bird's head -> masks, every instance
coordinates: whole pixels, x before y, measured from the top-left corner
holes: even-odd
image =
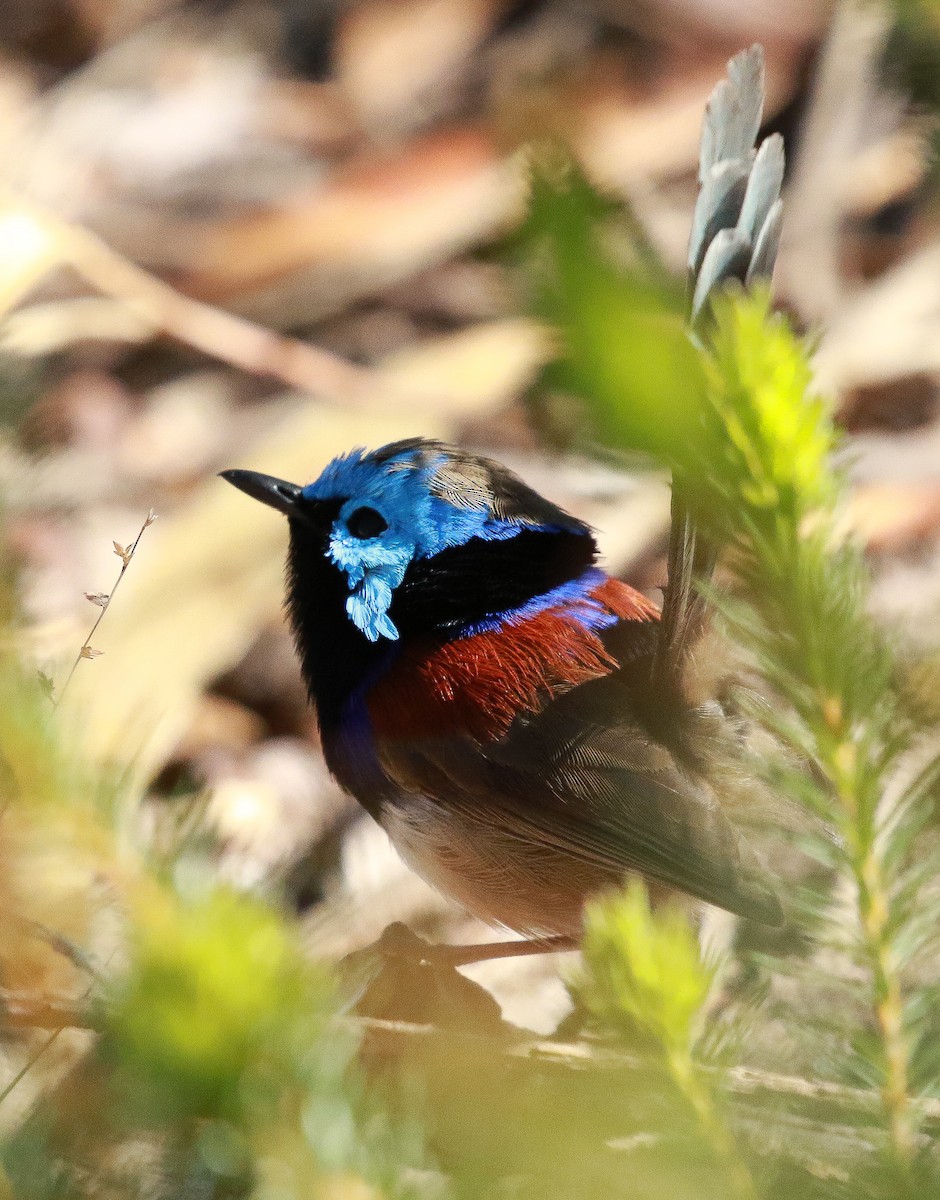
[[[287,605],[307,685],[322,727],[342,718],[348,701],[361,685],[393,662],[400,647],[427,639],[446,640],[477,629],[498,627],[506,616],[586,573],[597,555],[591,529],[549,502],[496,462],[433,441],[412,438],[369,453],[359,450],[333,460],[315,481],[303,487],[249,471],[226,471],[222,475],[237,487],[288,516],[290,530]]]
[[[333,460],[315,481],[303,487],[250,471],[232,470],[221,474],[235,486],[288,516],[291,530],[290,603],[296,627],[307,619],[325,622],[335,615],[324,610],[332,597],[341,599],[345,618],[368,642],[394,641],[409,633],[476,622],[518,606],[585,571],[597,553],[590,528],[546,500],[498,463],[433,441],[411,438],[369,453],[358,449]]]

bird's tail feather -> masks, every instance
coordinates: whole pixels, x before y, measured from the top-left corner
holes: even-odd
[[[688,253],[691,336],[707,317],[709,298],[718,287],[734,279],[744,286],[771,277],[781,236],[784,143],[779,133],[767,137],[756,151],[754,145],[764,116],[764,55],[762,46],[756,45],[730,59],[727,78],[717,83],[706,108],[701,139],[698,192]],[[700,587],[713,573],[718,550],[699,531],[683,479],[673,476],[672,525],[668,557],[668,576],[656,660],[657,677],[678,686],[685,662],[702,629],[705,612]]]

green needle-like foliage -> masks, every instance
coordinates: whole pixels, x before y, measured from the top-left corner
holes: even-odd
[[[621,1026],[629,1038],[638,1031],[647,1036],[653,1048],[668,1054],[690,1055],[700,1033],[703,1007],[714,981],[715,970],[702,961],[698,941],[683,910],[671,906],[653,914],[643,883],[634,879],[622,895],[603,896],[588,906],[583,943],[584,969],[578,978],[577,993],[590,1014],[610,1030]]]
[[[304,958],[283,921],[269,907],[219,887],[186,903],[165,889],[147,887],[136,897],[130,931],[129,966],[102,1000],[100,1055],[113,1071],[112,1082],[125,1100],[120,1110],[141,1123],[204,1119],[232,1121],[246,1132],[264,1116],[272,1088],[284,1094],[303,1087],[324,1068],[318,1057],[331,998],[327,975]],[[336,1067],[351,1055],[349,1041],[334,1035]]]
[[[715,304],[715,321],[708,340],[710,353],[704,357],[707,378],[705,436],[695,474],[706,495],[713,489],[714,519],[726,523],[729,507],[743,500],[746,512],[759,520],[766,534],[796,529],[807,516],[832,504],[837,487],[828,464],[835,440],[830,414],[822,401],[810,395],[810,372],[804,349],[783,318],[771,315],[768,293],[764,291]]]
[[[310,1197],[319,1194],[341,1200],[399,1194],[403,1164],[420,1158],[415,1141],[365,1095],[356,1063],[357,1039],[339,1018],[330,974],[306,955],[296,924],[268,903],[236,893],[213,879],[212,862],[190,854],[185,863],[153,865],[144,836],[128,839],[126,805],[114,802],[119,790],[83,762],[64,735],[44,688],[8,658],[0,662],[0,791],[3,837],[0,841],[0,1004],[28,1011],[21,1040],[8,1030],[7,1050],[21,1053],[22,1069],[0,1094],[0,1187],[12,1195],[40,1198],[91,1195]],[[87,1052],[47,1078],[42,1072],[72,1022],[94,1029]],[[58,1027],[45,1006],[49,997],[71,999]],[[39,1102],[27,1113],[20,1106],[37,1079],[43,1081]]]
[[[866,609],[867,575],[860,551],[845,536],[842,478],[831,463],[838,440],[828,406],[812,393],[806,347],[782,317],[772,314],[766,290],[747,295],[738,287],[717,296],[695,335],[674,331],[665,363],[642,331],[671,326],[677,315],[643,273],[611,263],[581,181],[552,185],[541,179],[536,186],[538,307],[562,332],[561,378],[580,399],[602,440],[618,449],[651,453],[680,479],[702,533],[723,551],[731,588],[708,594],[763,682],[763,697],[750,711],[777,738],[779,753],[753,765],[770,780],[780,799],[807,811],[799,841],[830,868],[832,888],[799,897],[825,946],[855,961],[840,976],[847,1007],[833,1018],[832,1055],[843,1077],[876,1086],[881,1094],[886,1141],[886,1194],[899,1195],[920,1184],[918,1087],[937,1093],[940,1075],[924,1079],[922,1047],[935,1030],[921,981],[936,950],[937,901],[925,885],[933,872],[921,839],[938,773],[934,756],[912,783],[902,786],[923,736],[903,699],[893,639],[876,626]],[[673,962],[679,998],[688,995],[689,969],[674,956],[680,941],[669,923],[649,925],[647,941],[637,937],[637,915],[630,900],[615,919],[634,936],[611,937],[613,911],[593,914],[586,941],[593,982],[584,994],[615,1028],[617,1005],[665,1047],[681,1024],[666,998],[653,1005],[643,964]],[[639,387],[631,365],[645,357]]]
[[[695,1053],[704,1025],[706,1004],[715,979],[715,966],[703,962],[697,939],[684,911],[671,905],[653,913],[644,884],[634,879],[623,894],[602,897],[588,905],[582,949],[585,963],[575,982],[575,992],[586,1010],[602,1028],[619,1033],[628,1042],[638,1041],[652,1058],[660,1061],[665,1076],[692,1114],[700,1140],[723,1174],[725,1193],[744,1200],[757,1196],[750,1172],[738,1151],[721,1108],[721,1102]]]

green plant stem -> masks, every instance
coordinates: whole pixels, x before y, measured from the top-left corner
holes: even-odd
[[[856,887],[858,917],[864,952],[871,974],[872,1006],[884,1056],[881,1092],[891,1142],[893,1162],[904,1178],[909,1173],[914,1153],[914,1125],[909,1092],[909,1050],[903,1027],[904,1004],[902,983],[891,944],[889,921],[891,902],[889,882],[885,865],[878,848],[874,798],[866,796],[860,770],[859,749],[846,730],[839,730],[840,736],[820,739],[824,746],[829,745],[827,767],[848,825],[847,832],[852,838],[850,861]],[[838,706],[829,705],[829,713],[838,712]],[[825,721],[826,706],[819,716]]]
[[[909,1092],[909,1051],[903,1028],[903,996],[900,978],[894,964],[888,933],[889,902],[883,866],[874,848],[857,865],[856,873],[860,922],[872,972],[873,1004],[885,1057],[885,1072],[881,1090],[896,1163],[905,1175],[909,1170],[914,1152],[914,1131]]]
[[[749,1169],[739,1155],[734,1141],[716,1108],[712,1092],[702,1077],[686,1047],[674,1047],[667,1050],[666,1063],[669,1074],[675,1085],[694,1113],[704,1136],[715,1158],[725,1171],[729,1186],[729,1196],[736,1200],[757,1200],[758,1194]]]
[[[881,745],[892,726],[890,714],[885,725],[852,696],[840,669],[812,651],[819,631],[828,625],[823,595],[810,596],[809,603],[795,594],[777,613],[781,629],[787,630],[804,661],[793,664],[802,682],[813,684],[814,698],[804,716],[823,770],[829,780],[838,806],[837,818],[847,849],[847,863],[855,886],[858,925],[862,954],[870,973],[871,1008],[882,1051],[882,1079],[880,1088],[893,1164],[901,1180],[908,1180],[915,1152],[916,1130],[909,1089],[910,1053],[904,1027],[904,990],[891,939],[890,919],[892,908],[890,870],[879,847],[877,814],[884,771],[871,757],[870,745]],[[798,529],[782,525],[772,532],[763,546],[755,543],[748,581],[758,596],[762,579],[776,578],[774,591],[786,597],[788,580],[798,579],[810,552]]]

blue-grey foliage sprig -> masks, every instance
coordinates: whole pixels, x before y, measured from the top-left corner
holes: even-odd
[[[733,278],[746,286],[771,276],[779,246],[784,205],[780,195],[784,172],[784,143],[780,134],[772,134],[754,149],[763,118],[765,89],[764,54],[762,46],[756,45],[730,59],[727,77],[717,84],[707,104],[702,133],[699,168],[699,189],[688,250],[692,320],[697,320],[716,287]]]

